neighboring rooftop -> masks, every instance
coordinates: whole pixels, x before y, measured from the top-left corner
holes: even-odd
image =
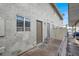
[[[79,4],[75,3],[72,4],[71,2],[69,5],[69,26],[73,26],[79,22]]]

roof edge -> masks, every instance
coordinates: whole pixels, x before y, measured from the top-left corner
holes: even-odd
[[[55,10],[59,16],[62,21],[63,19],[63,18],[58,9],[54,3],[50,3],[50,4]]]

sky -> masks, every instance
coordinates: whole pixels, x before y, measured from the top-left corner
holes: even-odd
[[[64,25],[68,24],[68,3],[56,3],[56,5],[58,9],[61,14],[64,14],[63,19],[64,17],[64,22],[63,20]]]

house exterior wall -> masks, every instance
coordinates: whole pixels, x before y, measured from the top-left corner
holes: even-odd
[[[72,4],[72,3],[69,3],[69,26],[72,26],[75,27],[75,29],[73,29],[73,32],[74,32],[76,31],[79,32],[79,22],[78,21],[79,20],[79,4],[78,3],[74,3]],[[76,27],[75,26],[76,26]]]
[[[33,4],[30,4],[26,3],[28,4],[20,3],[22,4],[17,3],[19,4],[13,3],[1,3],[0,6],[0,15],[1,19],[5,20],[4,21],[4,25],[1,26],[4,26],[5,30],[4,28],[4,34],[5,34],[4,36],[0,36],[0,47],[4,47],[4,51],[3,55],[16,55],[17,50],[18,51],[21,51],[22,52],[27,50],[37,45],[36,42],[36,20],[39,20],[43,22],[43,42],[45,38],[46,40],[47,34],[47,23],[50,23],[50,31],[51,37],[53,37],[52,34],[53,36],[52,32],[53,34],[53,29],[52,25],[56,26],[60,26],[59,27],[63,25],[62,22],[63,24],[63,20],[60,19],[58,15],[55,11],[51,6],[50,4],[43,4],[45,3],[41,4],[43,3],[35,4],[37,3]],[[18,15],[29,18],[30,20],[30,25],[31,23],[30,29],[32,30],[28,31],[21,31],[17,32],[16,29],[17,28],[16,25],[16,15]]]
[[[79,4],[77,3],[69,3],[69,26],[74,26],[75,25],[75,21],[76,23],[79,19]]]

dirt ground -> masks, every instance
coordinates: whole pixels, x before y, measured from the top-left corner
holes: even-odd
[[[36,47],[33,49],[24,53],[24,54],[21,55],[24,56],[57,56],[57,52],[59,47],[61,43],[61,40],[54,39],[50,39],[48,43],[46,45],[46,43],[37,47]]]

